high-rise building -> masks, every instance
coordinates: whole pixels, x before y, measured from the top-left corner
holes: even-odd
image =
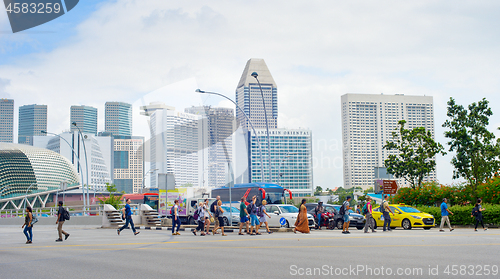
[[[98,113],[97,108],[92,107],[83,105],[79,106],[71,106],[70,113],[70,131],[78,131],[78,129],[71,123],[75,122],[80,129],[82,133],[88,133],[93,135],[97,135],[97,117]]]
[[[266,128],[266,124],[265,111],[267,112],[267,117],[269,129],[277,128],[278,109],[277,90],[276,84],[266,64],[263,59],[259,59],[251,58],[247,63],[236,89],[236,102],[248,116],[255,128]],[[236,110],[236,117],[243,127],[248,129],[249,125],[245,117],[240,110]],[[265,103],[266,110],[264,111],[264,105],[262,95],[257,80],[252,76],[252,72],[256,72],[261,85]]]
[[[343,168],[344,188],[360,187],[367,189],[374,186],[375,168],[384,167],[384,162],[390,154],[397,154],[397,151],[388,151],[383,148],[387,141],[392,139],[392,134],[398,126],[398,122],[404,119],[407,123],[405,128],[410,129],[418,127],[424,127],[434,135],[433,96],[407,96],[403,94],[389,95],[365,94],[346,94],[341,96],[342,108]],[[436,180],[436,173],[432,172],[424,180]],[[406,186],[404,179],[398,179],[399,186]]]
[[[118,191],[124,191],[127,193],[137,193],[141,192],[144,172],[143,161],[143,150],[144,138],[137,136],[114,136],[114,183]]]
[[[205,178],[205,170],[208,166],[204,154],[203,147],[207,146],[206,139],[203,135],[200,126],[206,124],[199,124],[206,121],[201,116],[177,111],[169,109],[157,109],[150,116],[150,129],[151,133],[150,144],[150,154],[149,159],[151,171],[151,187],[157,187],[164,183],[160,178],[173,173],[176,187],[188,185],[191,186],[204,186]]]
[[[47,131],[47,105],[38,105],[34,104],[32,105],[27,105],[19,107],[18,137],[18,143],[33,145],[33,136],[46,136],[41,131]]]
[[[283,187],[292,191],[294,197],[299,197],[310,196],[313,192],[312,150],[312,131],[305,129],[273,129],[269,130],[270,136],[272,175],[273,182],[269,180],[269,171],[267,155],[268,148],[266,142],[267,138],[266,129],[255,129],[261,145],[263,158],[264,174],[264,180],[262,180],[260,154],[257,138],[253,131],[250,132],[250,170],[252,182],[259,182],[263,181],[268,182],[278,183]]]
[[[208,187],[218,187],[225,186],[228,182],[228,170],[231,165],[232,168],[232,136],[235,125],[234,110],[230,108],[215,108],[208,106],[193,107],[185,109],[185,112],[192,114],[199,115],[207,119],[207,127],[201,127],[202,132],[207,138],[208,148],[207,146],[208,156]]]
[[[0,99],[0,142],[13,143],[13,139],[14,113],[14,99]]]
[[[105,102],[105,131],[112,133],[115,136],[132,136],[132,105],[127,103],[119,102]]]

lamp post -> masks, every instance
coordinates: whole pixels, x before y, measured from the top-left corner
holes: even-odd
[[[27,194],[30,188],[36,184],[36,182],[35,182],[31,183],[31,184],[26,191],[25,195],[24,208],[23,217],[26,211],[26,205],[28,201],[27,196]]]
[[[260,90],[263,104],[265,119],[267,136],[268,154],[269,174],[269,181],[272,182],[272,173],[271,158],[270,139],[268,123],[267,112],[266,108],[265,101],[262,88],[259,80],[257,72],[254,72],[250,75],[253,77],[257,80]]]
[[[83,169],[79,159],[79,157],[74,149],[68,141],[64,138],[57,134],[48,132],[43,130],[40,132],[43,134],[48,134],[56,136],[61,139],[65,141],[71,149],[74,155],[77,159],[79,168],[80,168],[80,174],[82,186],[83,203],[84,203],[83,207],[83,211],[85,212],[86,204],[85,191],[83,181]]]
[[[284,158],[280,161],[280,164],[278,170],[278,185],[280,185],[280,181],[282,176],[281,169],[282,164],[286,159],[290,157],[290,155],[295,155],[298,153],[287,153]]]
[[[142,184],[141,193],[142,194],[145,188],[145,177],[151,172],[159,170],[157,169],[151,169],[145,174],[144,175],[142,180]]]
[[[89,169],[88,163],[86,151],[86,145],[85,147],[84,137],[79,127],[78,127],[76,122],[72,122],[72,125],[76,127],[78,130],[80,137],[81,137],[84,150],[85,159],[86,167],[86,173],[87,191],[87,202],[89,207],[90,207],[89,196],[89,191],[88,186],[89,188],[88,171],[88,167]]]
[[[264,182],[264,172],[263,163],[262,150],[259,138],[257,134],[253,125],[248,116],[238,104],[234,101],[228,97],[219,93],[213,92],[204,91],[196,88],[195,92],[199,93],[217,95],[222,97],[232,102],[243,114],[246,118],[252,129],[255,135],[259,149],[261,168],[261,181]]]

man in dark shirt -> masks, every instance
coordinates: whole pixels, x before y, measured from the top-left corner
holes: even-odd
[[[133,232],[135,236],[141,232],[136,232],[136,231],[132,218],[132,213],[130,205],[131,200],[129,199],[131,198],[127,198],[125,207],[122,209],[122,213],[125,217],[126,223],[121,228],[117,230],[117,234],[119,235],[122,230],[129,227],[128,226],[130,223]]]
[[[316,218],[317,218],[318,229],[321,230],[321,216],[324,211],[323,202],[320,201],[315,209]]]
[[[70,234],[64,231],[62,228],[65,221],[64,216],[65,209],[63,207],[63,201],[59,201],[58,203],[59,207],[58,211],[57,216],[56,224],[58,224],[58,232],[59,238],[55,240],[57,241],[55,242],[61,242],[63,241],[62,236],[63,233],[65,236],[65,241],[70,235]]]

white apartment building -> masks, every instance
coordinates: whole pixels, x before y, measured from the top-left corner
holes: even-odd
[[[345,188],[360,187],[367,189],[374,186],[374,167],[384,167],[384,162],[389,154],[393,154],[397,152],[389,153],[383,148],[387,141],[392,139],[392,132],[399,127],[398,121],[405,119],[407,123],[405,128],[410,129],[423,126],[434,134],[433,96],[406,96],[402,94],[391,95],[375,94],[350,94],[341,95],[343,154],[343,172]],[[436,173],[432,171],[423,181],[436,180]],[[399,179],[398,186],[407,186],[404,179]]]

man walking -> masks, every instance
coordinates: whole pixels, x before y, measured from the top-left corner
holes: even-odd
[[[215,215],[218,203],[219,199],[220,201],[220,196],[217,196],[215,201],[210,205],[210,212],[213,214],[211,215]],[[217,234],[217,229],[220,226],[218,218],[214,218],[214,229],[213,234]]]
[[[240,209],[240,220],[239,235],[244,235],[244,233],[242,233],[243,224],[246,224],[246,230],[248,234],[250,233],[249,230],[249,221],[248,217],[249,215],[247,211],[247,208],[245,204],[245,198],[243,197],[241,198]]]
[[[341,209],[341,213],[343,213],[343,229],[342,233],[345,234],[350,234],[349,229],[350,220],[349,217],[349,210],[351,209],[350,204],[351,197],[349,196],[346,197],[348,198],[344,202]]]
[[[66,211],[63,207],[63,201],[59,201],[58,203],[59,207],[58,211],[56,224],[58,224],[58,232],[59,238],[54,241],[58,242],[62,242],[63,241],[62,236],[63,233],[65,236],[65,241],[71,235],[62,229],[64,222],[65,222],[64,213]]]
[[[257,217],[257,209],[256,200],[257,200],[256,196],[254,196],[252,197],[252,201],[248,206],[247,211],[250,215],[250,235],[260,235],[262,234],[258,232],[257,227],[260,223]],[[254,227],[255,229],[255,234],[254,231]]]
[[[365,213],[365,217],[366,221],[364,229],[364,233],[368,233],[368,229],[370,228],[374,234],[376,231],[374,228],[374,220],[372,217],[372,209],[371,200],[372,200],[370,196],[367,196],[366,201],[367,202],[365,206],[364,212],[361,213]]]
[[[443,230],[445,222],[447,222],[450,232],[454,230],[451,226],[451,224],[449,218],[449,214],[453,214],[448,208],[447,203],[447,199],[445,198],[443,198],[441,206],[441,217],[442,215],[440,227],[440,232],[444,232],[444,230]]]
[[[392,231],[390,227],[391,220],[389,212],[393,214],[394,217],[394,214],[389,206],[388,201],[388,195],[384,195],[384,199],[380,208],[380,210],[383,214],[384,222],[383,229],[384,233],[386,231]]]
[[[315,209],[316,218],[317,218],[318,229],[321,230],[322,213],[324,212],[323,202],[321,201],[320,201]]]
[[[175,200],[174,202],[174,206],[172,218],[172,235],[180,235],[179,231],[181,223],[179,216],[179,200]],[[177,224],[177,229],[175,232],[175,228]]]
[[[136,232],[136,231],[132,218],[132,213],[130,205],[131,201],[130,198],[127,198],[125,207],[122,210],[122,215],[126,216],[125,217],[126,223],[121,228],[117,230],[117,234],[120,235],[120,233],[123,229],[128,228],[129,223],[135,236],[141,232]]]

